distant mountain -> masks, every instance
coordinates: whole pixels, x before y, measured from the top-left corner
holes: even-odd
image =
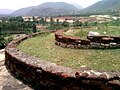
[[[15,11],[15,12],[12,13],[12,15],[18,16],[22,16],[27,15],[34,16],[38,15],[36,16],[53,16],[68,15],[78,15],[85,14],[83,15],[88,14],[88,15],[91,14],[106,14],[119,15],[120,13],[120,0],[102,0],[86,8],[81,9],[82,7],[77,4],[70,4],[63,2],[48,2],[41,4],[37,6],[33,6],[25,8],[20,9]]]
[[[0,14],[9,14],[13,12],[14,12],[14,10],[6,9],[0,9]]]
[[[19,16],[28,15],[35,16],[33,15],[44,16],[54,16],[63,15],[67,15],[74,14],[72,13],[78,10],[75,6],[74,6],[70,4],[63,2],[47,2],[42,4],[41,4],[37,6],[34,6],[20,9],[12,13],[12,15],[18,15]]]
[[[35,8],[35,6],[31,6],[31,7],[24,8],[17,10],[12,13],[12,15],[19,16],[27,15],[31,10]]]
[[[98,14],[101,13],[109,13],[107,14],[112,13],[120,12],[120,0],[103,0],[101,1],[100,1],[82,10],[84,13],[94,13]]]
[[[71,3],[71,5],[72,5],[79,9],[83,9],[83,7],[76,3]]]

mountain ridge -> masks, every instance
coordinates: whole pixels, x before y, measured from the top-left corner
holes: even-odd
[[[83,9],[83,7],[76,3],[71,3],[71,5],[72,5],[79,9]]]
[[[32,15],[47,16],[52,16],[65,14],[69,13],[67,14],[72,14],[70,13],[78,10],[78,9],[72,5],[64,2],[45,2],[47,3],[43,3],[37,6],[34,6],[20,9],[12,13],[12,15]]]
[[[6,9],[0,9],[0,14],[9,14],[15,11],[16,10]]]
[[[103,1],[99,1],[88,7],[82,9],[78,9],[78,8],[70,4],[63,2],[49,2],[43,3],[37,6],[33,6],[25,8],[20,9],[15,11],[15,12],[12,13],[12,15],[25,16],[27,15],[32,16],[36,16],[34,15],[41,16],[55,16],[70,15],[84,15],[89,14],[87,15],[96,14],[111,14],[109,15],[113,14],[111,15],[115,14],[119,14],[120,12],[120,0],[101,0]]]
[[[119,11],[120,8],[120,0],[102,0],[102,1],[97,2],[96,3],[82,10],[84,13],[110,13],[110,12],[112,13],[112,12],[114,12],[114,11]],[[118,4],[118,5],[117,4]],[[117,6],[116,6],[117,5]],[[118,9],[119,8],[119,9]]]

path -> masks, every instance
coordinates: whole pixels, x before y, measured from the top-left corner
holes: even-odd
[[[18,80],[14,78],[14,77],[10,75],[10,72],[9,74],[5,67],[4,62],[5,62],[5,58],[4,49],[0,50],[0,90],[34,90],[32,89]]]

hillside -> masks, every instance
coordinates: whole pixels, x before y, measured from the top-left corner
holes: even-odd
[[[27,13],[28,13],[35,7],[33,6],[31,7],[23,8],[15,11],[15,12],[12,13],[12,15],[23,16],[23,15],[27,15]]]
[[[12,13],[12,15],[23,15],[21,16],[26,15],[31,15],[34,16],[32,15],[45,16],[50,16],[65,15],[69,15],[78,10],[77,8],[70,4],[63,2],[47,2],[42,4],[41,4],[37,6],[29,7],[20,9]]]
[[[0,9],[0,14],[9,14],[13,12],[14,12],[14,10],[6,9]]]
[[[83,7],[76,3],[71,3],[71,5],[72,5],[79,9],[83,9]]]
[[[120,0],[103,0],[101,1],[100,1],[86,8],[82,9],[81,9],[82,7],[73,3],[74,4],[70,4],[63,2],[48,2],[41,4],[37,6],[34,6],[20,9],[12,13],[12,15],[21,16],[27,15],[34,16],[34,15],[41,16],[53,16],[68,15],[75,15],[88,14],[86,15],[93,14],[106,14],[115,15],[119,15],[120,11]]]
[[[100,1],[82,10],[82,13],[96,13],[94,14],[105,13],[103,14],[107,13],[108,14],[112,13],[116,13],[120,11],[120,0],[104,0]]]

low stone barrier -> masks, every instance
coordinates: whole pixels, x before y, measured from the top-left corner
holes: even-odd
[[[54,63],[48,62],[41,59],[35,58],[37,57],[30,56],[22,52],[16,48],[17,45],[24,40],[31,37],[42,34],[40,33],[36,34],[34,34],[23,37],[13,41],[9,44],[7,46],[5,50],[5,63],[6,67],[10,73],[26,83],[34,88],[34,89],[39,90],[119,90],[120,88],[120,73],[118,72],[98,72],[93,70],[82,68],[79,70],[77,70],[67,67],[60,66]]]
[[[108,49],[113,48],[120,48],[120,37],[106,36],[87,36],[87,37],[86,41],[85,39],[82,39],[78,37],[74,37],[68,36],[63,33],[63,30],[58,30],[60,31],[55,32],[55,44],[63,47],[74,48],[80,48],[91,49],[96,48],[97,50],[97,48],[101,49],[108,48]]]

